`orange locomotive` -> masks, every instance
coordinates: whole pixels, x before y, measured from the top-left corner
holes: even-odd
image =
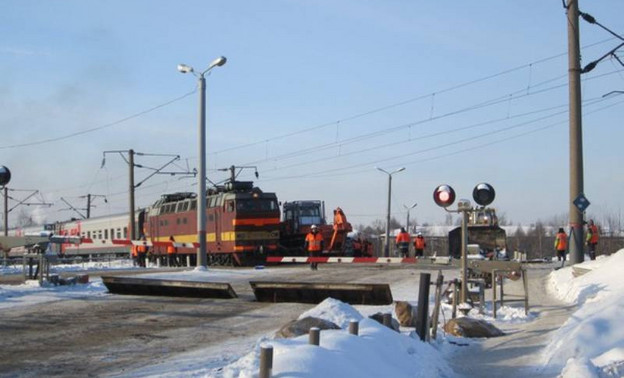
[[[266,193],[253,186],[253,182],[232,180],[223,185],[209,190],[206,201],[206,246],[209,265],[232,265],[247,266],[264,262],[267,254],[277,249],[279,238],[280,208],[275,193]],[[154,245],[153,252],[155,256],[166,256],[166,248],[172,235],[175,239],[179,256],[183,260],[190,256],[192,265],[195,265],[197,241],[197,199],[195,193],[175,193],[164,195],[147,210],[143,229],[146,236]]]

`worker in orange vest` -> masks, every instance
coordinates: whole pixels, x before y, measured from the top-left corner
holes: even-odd
[[[324,245],[324,240],[322,235],[319,231],[317,225],[311,225],[311,231],[306,235],[304,249],[309,252],[310,257],[319,257],[323,249]],[[318,262],[311,262],[310,265],[311,270],[318,270]]]
[[[138,264],[138,255],[137,246],[133,244],[132,246],[131,244],[131,250],[130,248],[131,255],[133,262],[133,266],[137,266]]]
[[[178,251],[177,247],[173,244],[175,240],[173,236],[170,236],[169,240],[170,244],[168,245],[166,250],[168,258],[168,266],[171,267],[177,267],[179,266],[178,257]]]
[[[421,232],[420,234],[420,231],[414,241],[415,255],[417,257],[423,257],[424,255],[424,250],[426,246],[426,242]]]
[[[594,224],[594,220],[589,220],[587,237],[586,241],[589,248],[589,254],[590,260],[596,260],[596,246],[598,242],[599,236],[599,232],[598,227]]]
[[[396,240],[396,245],[398,248],[400,252],[401,257],[408,257],[409,252],[410,234],[404,229],[406,228],[401,228],[400,233],[397,235]]]
[[[567,235],[564,230],[563,228],[559,228],[558,232],[556,235],[555,239],[555,243],[554,245],[556,250],[557,260],[565,262],[566,260],[567,239]]]
[[[141,237],[142,243],[137,246],[138,261],[138,265],[141,267],[146,267],[146,258],[148,250],[148,246],[147,245],[145,236]]]

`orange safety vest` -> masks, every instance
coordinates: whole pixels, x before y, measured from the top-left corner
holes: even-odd
[[[170,255],[174,254],[178,251],[176,251],[176,247],[172,245],[168,245],[167,248],[167,254]]]
[[[146,253],[146,246],[144,245],[140,245],[138,246],[137,247],[137,252],[140,253]]]
[[[596,244],[598,241],[599,235],[597,226],[595,224],[589,226],[589,231],[591,236],[589,240],[590,243],[592,244]]]
[[[131,253],[132,257],[137,257],[138,254],[137,247],[138,246],[132,245],[131,249]]]
[[[308,251],[313,252],[317,251],[321,251],[322,249],[323,236],[319,233],[313,234],[315,233],[308,233],[305,240],[308,244]]]
[[[409,243],[410,239],[410,237],[409,233],[405,232],[402,232],[398,234],[396,238],[396,243]]]
[[[565,232],[561,232],[563,233],[557,233],[555,241],[555,244],[556,250],[561,251],[565,251],[567,247],[567,236]]]
[[[425,240],[422,236],[420,237],[416,237],[414,241],[414,245],[415,249],[424,249],[426,245]]]

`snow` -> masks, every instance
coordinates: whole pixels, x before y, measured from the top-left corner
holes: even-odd
[[[571,304],[577,305],[578,309],[555,334],[544,355],[545,363],[565,364],[563,377],[593,376],[585,373],[601,371],[618,377],[624,375],[624,328],[621,323],[624,312],[624,282],[621,278],[621,268],[624,264],[624,249],[609,257],[601,256],[595,260],[576,265],[590,271],[573,279],[572,268],[564,268],[550,274],[549,290],[559,298]]]
[[[278,339],[268,335],[256,340],[241,339],[234,343],[224,342],[218,349],[214,347],[175,355],[159,364],[125,372],[128,376],[199,377],[254,377],[258,375],[260,348],[271,346],[273,350],[273,376],[322,377],[459,377],[462,372],[454,372],[448,363],[457,349],[456,343],[473,343],[479,341],[455,338],[443,334],[431,342],[422,342],[409,328],[396,332],[367,317],[377,312],[391,312],[394,306],[352,306],[330,298],[300,315],[317,317],[336,323],[342,330],[322,330],[319,346],[308,345],[308,335],[290,339]],[[551,333],[550,342],[542,352],[544,366],[556,366],[562,377],[624,377],[624,328],[621,323],[624,312],[624,282],[621,278],[621,268],[624,264],[624,249],[614,254],[553,271],[548,278],[547,287],[549,294],[574,307],[576,311],[559,329]],[[98,278],[89,283],[70,286],[42,286],[30,282],[21,286],[0,285],[0,311],[16,306],[80,297],[106,295],[106,289]],[[535,315],[525,315],[523,308],[503,306],[494,320],[488,313],[478,315],[472,311],[471,316],[480,317],[494,324],[532,322]],[[271,275],[272,269],[242,270],[207,270],[220,279],[244,279],[251,275]],[[416,304],[416,294],[412,288],[393,287],[393,296]],[[168,277],[196,279],[207,272],[195,271],[170,273],[159,277]],[[83,266],[82,269],[131,269],[131,267],[109,263],[96,266]],[[359,336],[348,334],[349,321],[359,321]],[[13,271],[5,267],[0,274],[7,274]],[[443,316],[447,316],[448,308],[443,306]],[[587,273],[575,276],[575,271]],[[71,270],[70,266],[57,269]]]

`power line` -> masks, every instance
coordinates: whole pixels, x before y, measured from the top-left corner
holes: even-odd
[[[196,92],[196,89],[174,99],[140,112],[131,115],[116,121],[110,123],[84,130],[72,133],[62,136],[54,137],[37,141],[19,144],[16,144],[4,146],[0,146],[0,149],[7,149],[25,147],[44,144],[59,141],[86,134],[112,127],[132,119],[139,117],[183,99],[191,95]]]
[[[312,126],[303,128],[299,130],[265,139],[226,148],[210,153],[213,155],[229,152],[235,150],[242,149],[277,140],[283,139],[297,135],[319,130],[329,126],[337,125],[370,115],[425,99],[434,96],[472,85],[527,68],[533,68],[533,65],[540,64],[567,55],[565,52],[537,60],[531,63],[525,64],[493,74],[452,86],[441,90],[418,96],[405,100],[342,118],[335,121],[327,122]],[[614,39],[610,38],[587,45],[584,48],[592,47]]]
[[[349,166],[322,170],[324,171],[308,172],[302,175],[278,177],[264,179],[268,181],[301,178],[324,177],[333,177],[332,172],[339,172],[342,176],[346,170],[353,174],[358,173],[350,170],[364,166],[370,167],[381,162],[385,162],[403,158],[407,156],[416,155],[459,144],[511,130],[550,118],[558,115],[567,114],[567,110],[564,110],[551,114],[532,120],[509,126],[505,128],[484,133],[431,147],[421,150],[404,154],[397,155],[387,158],[374,160],[356,164]],[[522,136],[546,129],[565,122],[566,121],[560,121],[532,131],[528,132],[509,138],[504,138],[495,142],[490,142],[480,146],[462,150],[458,152],[446,154],[440,157],[449,156],[460,152],[464,152],[492,144],[499,143]],[[624,103],[624,101],[604,107],[587,113],[590,114]],[[588,100],[587,107],[603,101],[600,97],[592,100]],[[421,160],[401,164],[406,165],[414,164],[421,161]],[[278,171],[285,169],[284,167],[279,167]],[[310,162],[301,163],[308,165]],[[286,168],[291,168],[295,165],[287,167]]]
[[[246,163],[247,164],[257,164],[262,162],[271,161],[273,162],[296,157],[329,149],[338,147],[376,137],[427,123],[466,112],[486,107],[500,104],[509,100],[507,95],[505,95],[460,109],[450,111],[442,115],[435,117],[405,124],[339,141],[311,147],[273,157]],[[386,147],[395,146],[399,143],[403,143],[447,134],[507,120],[563,107],[568,105],[559,105],[559,106],[528,112],[510,117],[509,116],[457,128],[450,130],[432,133],[416,138],[411,138],[407,141],[394,142],[386,144],[374,146],[369,148],[346,154],[341,154],[340,157],[372,151]],[[511,93],[511,95],[522,94],[513,98],[513,100],[518,100],[522,98],[539,94],[552,90],[564,87],[568,84],[563,84],[528,93],[524,93],[525,89]],[[296,163],[290,166],[280,167],[280,169],[290,168],[311,163],[307,161],[304,163]],[[610,72],[587,79],[592,80],[613,74],[615,72]],[[335,157],[331,157],[314,160],[313,162],[332,159]],[[557,79],[551,79],[544,82],[551,82]],[[542,86],[541,83],[534,87]],[[589,103],[588,99],[585,103]]]

